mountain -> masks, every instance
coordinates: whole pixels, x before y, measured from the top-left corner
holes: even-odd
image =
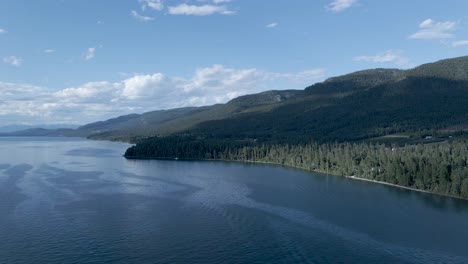
[[[461,133],[468,130],[468,57],[460,57],[422,65],[411,70],[387,69],[371,69],[331,78],[301,90],[270,91],[238,97],[225,104],[154,111],[141,114],[132,114],[86,125],[73,130],[29,131],[21,133],[27,134],[79,136],[100,139],[131,141],[153,136],[184,135],[219,138],[244,138],[274,141],[322,142],[367,140],[394,134],[417,135],[430,135],[436,133]]]
[[[45,125],[46,124],[42,125],[13,125],[1,126],[0,129],[0,133],[8,133],[25,130],[38,128],[47,129],[63,129],[61,128],[68,129],[74,129],[78,127],[77,125],[65,124]]]
[[[435,63],[430,63],[422,65],[414,69],[407,72],[407,76],[418,77],[441,78],[445,79],[463,81],[468,81],[468,56],[463,56],[465,57],[461,57],[450,59],[442,60]]]
[[[427,64],[410,70],[382,69],[367,70],[329,79],[311,86],[266,112],[253,112],[238,116],[201,123],[185,133],[215,137],[264,138],[283,140],[324,141],[352,141],[368,139],[398,133],[409,133],[445,131],[454,132],[468,129],[468,56]]]
[[[62,128],[54,129],[34,128],[30,128],[32,129],[27,129],[18,131],[10,132],[6,132],[0,133],[0,136],[5,137],[15,136],[16,137],[40,137],[44,136],[53,137],[61,137],[72,136],[75,130],[74,129]]]
[[[74,131],[74,136],[86,136],[96,139],[127,140],[135,138],[148,137],[158,135],[168,135],[182,132],[190,129],[204,122],[229,118],[252,112],[261,112],[268,111],[275,106],[301,92],[296,90],[284,90],[282,91],[268,91],[257,94],[238,97],[225,104],[219,104],[210,106],[181,108],[166,110],[153,111],[138,115],[137,114],[124,116],[109,120],[90,124],[80,127]]]

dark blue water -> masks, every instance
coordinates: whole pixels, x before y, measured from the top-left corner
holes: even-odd
[[[468,263],[468,202],[331,176],[316,175],[302,171],[278,167],[248,164],[215,162],[148,161],[128,161],[121,157],[127,145],[118,143],[89,141],[80,139],[26,138],[0,138],[0,263]]]

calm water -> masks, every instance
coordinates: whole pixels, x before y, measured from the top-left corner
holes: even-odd
[[[26,138],[0,138],[0,263],[468,263],[468,202],[335,177],[318,175],[286,168],[259,165],[215,162],[128,161],[121,157],[127,145],[118,143],[89,141],[80,139]]]

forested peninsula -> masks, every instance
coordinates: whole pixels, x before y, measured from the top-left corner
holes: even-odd
[[[427,144],[418,144],[399,146],[393,145],[366,143],[340,143],[276,144],[260,143],[253,140],[230,140],[200,139],[189,137],[166,137],[164,138],[152,138],[144,140],[126,151],[125,157],[131,159],[169,159],[212,160],[255,162],[262,162],[289,166],[317,172],[328,173],[341,176],[353,176],[359,178],[382,182],[443,195],[468,199],[468,139],[459,139]]]

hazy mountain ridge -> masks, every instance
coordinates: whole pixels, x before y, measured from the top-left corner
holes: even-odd
[[[33,128],[32,128],[31,129],[27,129],[18,131],[10,132],[6,132],[0,133],[0,136],[9,137],[13,136],[20,137],[39,137],[43,136],[56,137],[63,137],[74,136],[75,130],[73,129],[62,128],[56,129]]]
[[[79,127],[78,125],[66,124],[52,124],[30,125],[12,124],[14,125],[10,125],[0,126],[0,133],[10,133],[14,132],[40,128],[45,129],[51,130],[56,129],[74,129]]]

